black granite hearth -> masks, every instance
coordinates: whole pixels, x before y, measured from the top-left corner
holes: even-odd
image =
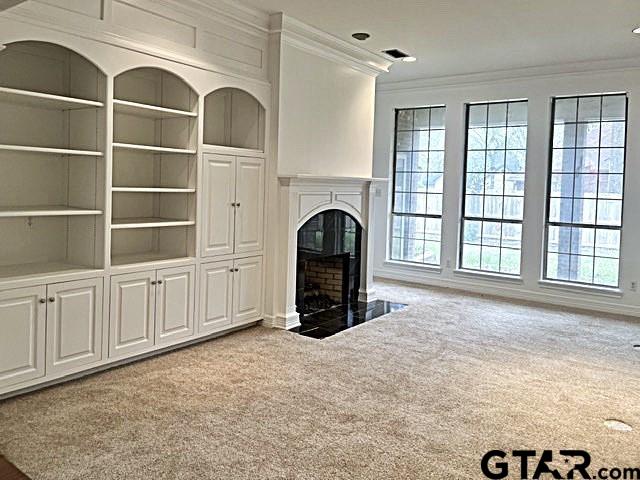
[[[301,326],[295,328],[290,331],[309,337],[319,339],[325,338],[352,327],[406,307],[405,304],[377,300],[372,302],[366,303],[360,302],[347,305],[342,305],[309,315],[301,316]]]

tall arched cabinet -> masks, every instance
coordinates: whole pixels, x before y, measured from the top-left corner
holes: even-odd
[[[230,86],[224,76],[138,53],[121,54],[117,47],[101,46],[89,49],[101,58],[96,62],[63,45],[39,41],[19,41],[0,49],[0,397],[64,380],[68,376],[94,371],[196,340],[209,338],[259,321],[263,315],[263,266],[266,158],[265,153],[266,110],[251,92]],[[268,86],[260,89],[262,99],[269,97]]]
[[[213,332],[244,324],[262,315],[263,289],[264,206],[265,200],[265,159],[264,152],[265,130],[265,109],[256,98],[245,91],[235,88],[221,88],[206,95],[204,101],[203,190],[201,255],[203,259],[200,282],[201,293],[199,327],[201,331]]]

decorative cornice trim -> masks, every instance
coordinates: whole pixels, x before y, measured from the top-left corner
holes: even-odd
[[[631,71],[640,70],[640,57],[632,57],[622,59],[569,63],[570,64],[529,67],[518,69],[504,70],[493,72],[479,73],[394,82],[377,82],[377,93],[384,94],[399,92],[405,92],[431,90],[443,88],[450,88],[463,87],[471,85],[484,85],[499,82],[515,81],[525,79],[539,78],[539,79],[570,75],[581,75],[587,73],[605,73]]]
[[[245,27],[246,33],[256,33],[257,30],[263,34],[268,34],[270,25],[269,16],[266,12],[243,5],[236,1],[224,0],[164,0],[165,3],[170,4],[177,9],[188,9],[193,13],[209,17],[213,15],[217,17],[223,17]],[[233,26],[237,28],[238,24]]]
[[[271,15],[271,34],[280,34],[283,42],[308,52],[333,61],[347,65],[359,71],[375,77],[384,72],[388,72],[392,62],[385,58],[327,33],[293,18],[287,16],[282,13]]]

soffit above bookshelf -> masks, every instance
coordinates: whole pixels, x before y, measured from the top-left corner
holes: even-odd
[[[134,3],[117,0],[104,1],[92,0],[71,5],[61,0],[33,0],[1,14],[2,18],[10,19],[10,24],[27,21],[32,24],[85,38],[89,38],[111,45],[150,55],[267,86],[268,16],[262,12],[247,13],[244,8],[236,8],[233,3],[215,0],[204,2],[189,0],[139,0]],[[128,25],[133,20],[138,27]]]

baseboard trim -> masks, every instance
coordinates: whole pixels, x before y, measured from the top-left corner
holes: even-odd
[[[358,297],[358,301],[361,302],[368,303],[377,300],[376,292],[375,289],[371,289],[365,290],[361,289],[363,290],[359,290]]]
[[[301,326],[299,313],[295,312],[290,312],[286,314],[279,314],[272,318],[272,322],[271,324],[273,328],[285,330],[289,330],[296,327]]]
[[[438,275],[436,278],[418,274],[412,271],[401,271],[396,267],[393,272],[383,268],[373,270],[376,279],[397,281],[422,286],[449,288],[478,294],[491,295],[499,297],[540,303],[585,310],[636,317],[640,317],[640,306],[622,304],[602,297],[602,300],[594,300],[594,296],[587,293],[575,292],[571,297],[566,290],[548,291],[553,289],[548,287],[542,292],[529,289],[520,285],[513,285],[497,282],[483,284],[481,279],[476,280],[464,278],[448,279]]]

